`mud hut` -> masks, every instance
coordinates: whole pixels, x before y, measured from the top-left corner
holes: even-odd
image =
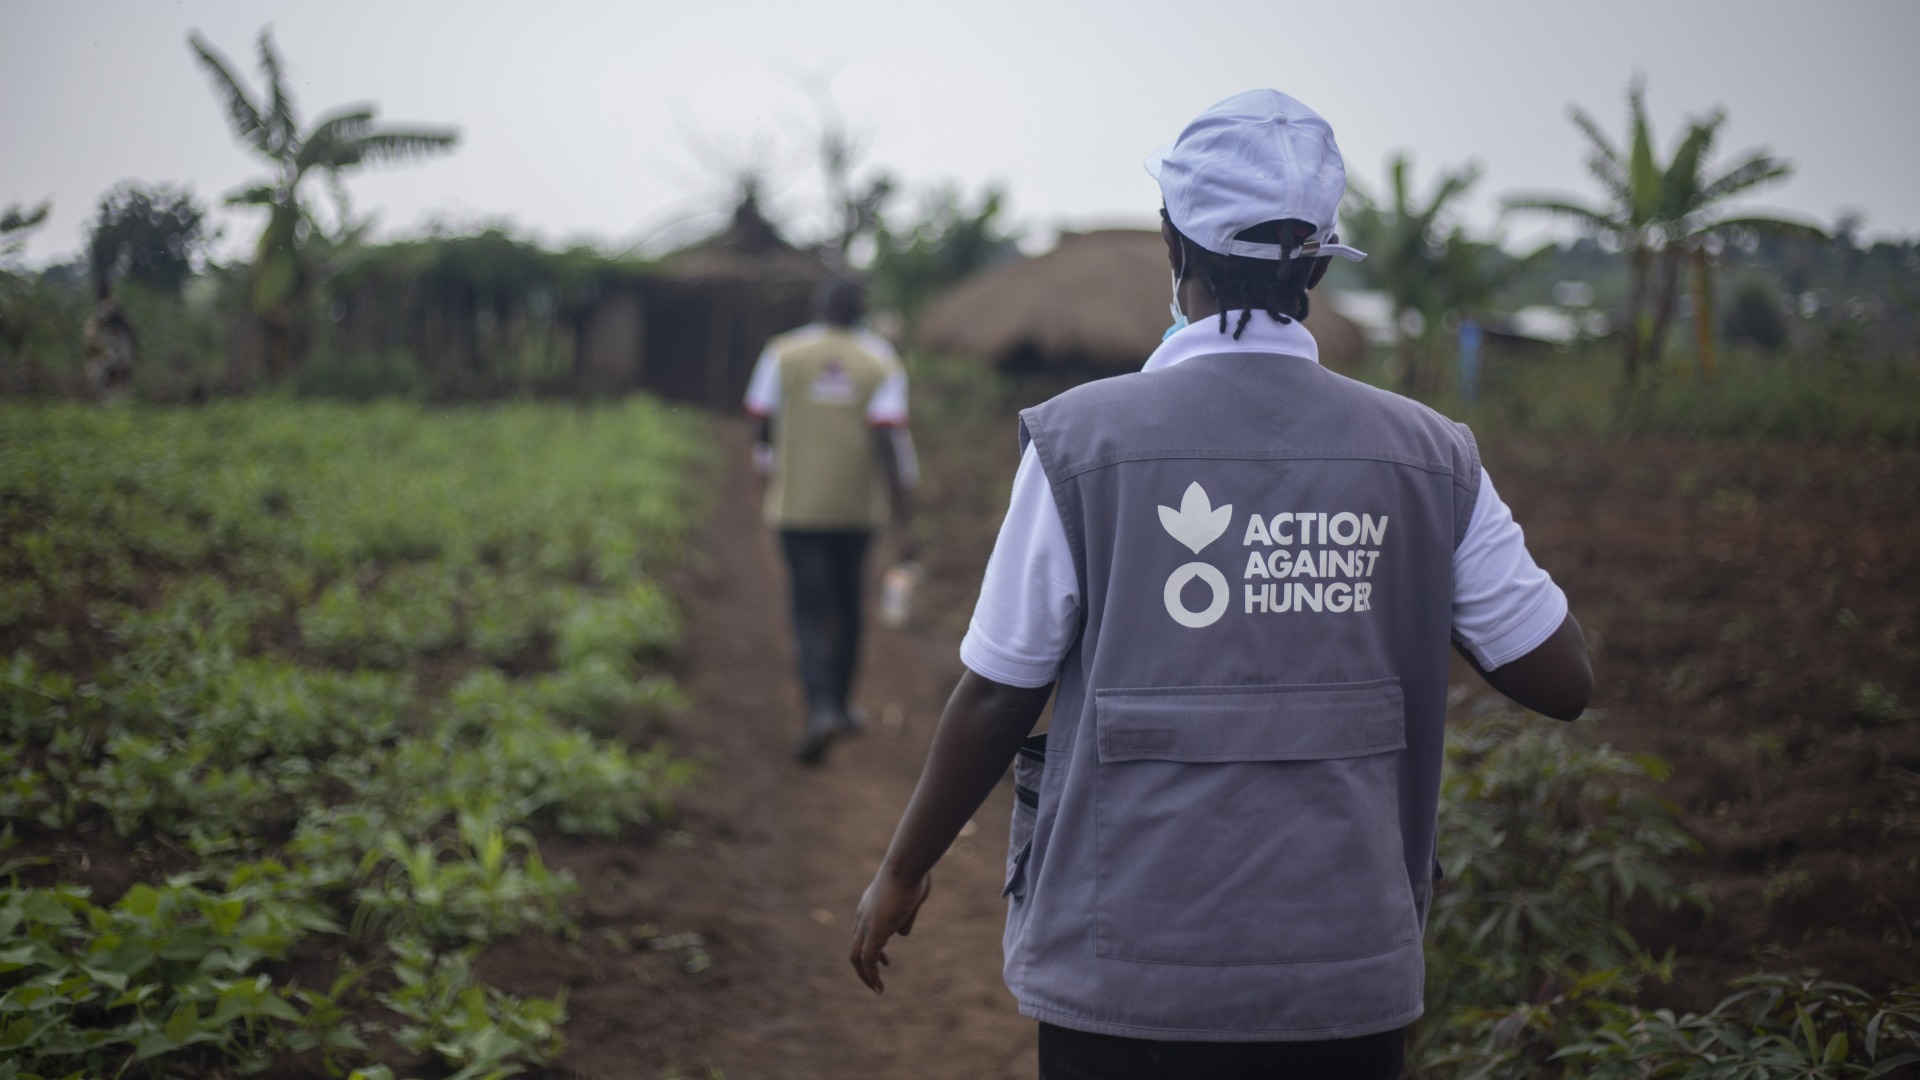
[[[1136,370],[1160,340],[1168,322],[1169,278],[1165,247],[1157,230],[1103,230],[1063,234],[1057,246],[1045,255],[988,270],[954,287],[928,310],[919,324],[918,339],[921,348],[981,358],[1007,370],[1076,372],[1096,376]],[[1325,294],[1317,292],[1306,325],[1317,338],[1323,363],[1335,369],[1352,368],[1363,358],[1367,345],[1361,329],[1334,311]]]
[[[725,231],[667,256],[644,277],[605,288],[581,326],[579,370],[583,385],[606,392],[642,387],[666,397],[722,410],[738,408],[758,355],[771,335],[804,324],[810,318],[812,292],[831,272],[818,258],[787,243],[761,213],[751,193],[741,201]]]

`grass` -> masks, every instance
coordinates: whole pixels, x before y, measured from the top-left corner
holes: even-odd
[[[1663,370],[1645,375],[1633,393],[1622,394],[1621,359],[1614,342],[1588,343],[1564,352],[1543,348],[1521,352],[1494,350],[1486,357],[1477,401],[1465,401],[1450,376],[1445,388],[1423,396],[1440,411],[1487,433],[1535,433],[1763,440],[1775,439],[1896,445],[1920,444],[1920,363],[1884,359],[1858,360],[1843,354],[1797,354],[1734,350],[1722,357],[1717,376],[1705,378],[1688,359],[1671,358]],[[1392,386],[1383,357],[1377,357],[1358,375],[1377,384]]]

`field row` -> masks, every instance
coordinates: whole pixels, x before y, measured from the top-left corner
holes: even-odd
[[[699,423],[648,401],[592,408],[518,405],[450,412],[394,404],[355,408],[258,401],[187,410],[8,407],[0,412],[0,660],[0,812],[8,821],[0,929],[0,1050],[21,1076],[271,1072],[275,1075],[507,1075],[557,1052],[564,1001],[510,996],[473,979],[473,958],[486,942],[521,933],[566,933],[572,881],[541,863],[537,832],[608,834],[656,819],[690,770],[645,738],[681,697],[663,667],[680,636],[680,616],[660,577],[677,563],[695,521],[706,444]]]

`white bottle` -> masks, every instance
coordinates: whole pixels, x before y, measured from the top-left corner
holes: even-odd
[[[905,626],[910,616],[913,593],[921,574],[921,569],[917,563],[904,562],[892,566],[883,574],[879,610],[880,619],[883,625],[890,629],[899,629]]]

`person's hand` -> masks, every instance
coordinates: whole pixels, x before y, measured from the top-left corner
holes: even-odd
[[[913,887],[903,886],[893,880],[883,867],[866,890],[855,915],[855,927],[849,947],[849,960],[862,982],[879,995],[886,988],[879,968],[890,963],[884,947],[895,933],[903,937],[910,935],[919,911],[931,893],[931,876],[924,877]]]

